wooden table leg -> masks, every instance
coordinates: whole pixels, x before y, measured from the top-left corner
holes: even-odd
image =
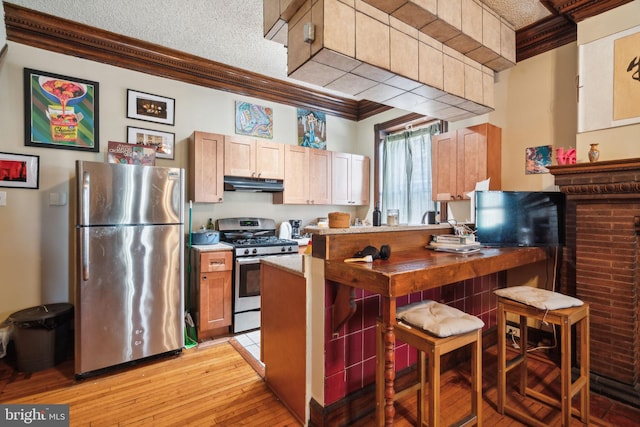
[[[384,379],[385,383],[384,392],[385,401],[384,410],[385,426],[392,426],[394,422],[395,410],[394,406],[395,390],[394,386],[395,376],[395,339],[394,326],[396,322],[396,302],[395,298],[390,298],[384,297],[382,300],[382,314],[384,325],[384,355],[385,359],[384,366]]]
[[[385,369],[384,373],[385,383],[385,405],[384,409],[385,419],[385,426],[392,426],[394,421],[395,412],[394,403],[395,391],[394,387],[395,373],[395,353],[394,349],[395,345],[394,325],[385,323],[384,343],[385,349]]]

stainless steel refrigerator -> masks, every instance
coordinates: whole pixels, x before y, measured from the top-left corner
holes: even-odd
[[[75,274],[75,374],[80,377],[113,366],[160,354],[181,352],[184,342],[183,266],[184,262],[184,169],[76,161],[77,203]]]

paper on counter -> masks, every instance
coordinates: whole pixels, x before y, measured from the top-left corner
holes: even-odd
[[[490,178],[486,179],[487,180],[480,181],[476,183],[474,191],[468,192],[467,195],[470,199],[470,222],[475,223],[475,192],[480,191],[488,191],[489,189]]]

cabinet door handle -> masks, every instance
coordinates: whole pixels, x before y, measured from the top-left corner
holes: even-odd
[[[225,265],[225,261],[221,260],[212,260],[214,261],[210,261],[209,264],[211,266],[218,266],[222,265],[223,266]]]

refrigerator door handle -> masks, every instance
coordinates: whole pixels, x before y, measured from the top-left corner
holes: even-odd
[[[82,225],[89,225],[90,211],[89,213],[90,197],[90,173],[84,170],[82,180],[82,196],[80,200],[81,208]]]
[[[88,281],[90,272],[89,267],[89,232],[85,226],[80,229],[81,237],[81,243],[82,247],[81,250],[82,256],[81,261],[81,265],[82,281]]]

